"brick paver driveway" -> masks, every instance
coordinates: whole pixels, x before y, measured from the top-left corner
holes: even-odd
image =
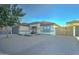
[[[75,37],[63,36],[58,36],[44,35],[34,35],[30,37],[26,36],[22,36],[14,35],[11,37],[10,35],[10,37],[6,39],[5,37],[0,36],[0,52],[3,54],[13,54],[20,55],[18,54],[23,55],[72,55],[73,53],[73,55],[78,54],[79,54],[79,42]]]

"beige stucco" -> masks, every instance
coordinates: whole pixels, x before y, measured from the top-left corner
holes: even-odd
[[[79,23],[74,23],[70,24],[67,24],[66,27],[73,26],[79,26]]]
[[[53,24],[52,26],[55,28],[61,28],[57,25]]]
[[[68,23],[70,24],[66,24],[66,26],[57,28],[57,30],[56,34],[59,35],[72,36],[76,36],[76,31],[75,33],[76,29],[77,31],[76,26],[79,26],[79,23]]]
[[[25,31],[23,32],[28,31],[29,31],[29,27],[27,26],[20,25],[19,27],[19,31]]]
[[[31,29],[33,26],[37,27],[37,32],[40,33],[41,32],[41,28],[40,24],[31,24],[30,26],[30,30],[33,30]]]
[[[58,26],[54,24],[49,26],[51,26],[51,32],[48,33],[42,32],[43,29],[40,23],[36,23],[38,24],[32,24],[30,25],[30,30],[32,30],[31,27],[35,26],[36,28],[37,26],[37,33],[40,34],[51,34],[55,35],[55,29],[56,28],[58,27]],[[55,26],[55,28],[53,27]]]

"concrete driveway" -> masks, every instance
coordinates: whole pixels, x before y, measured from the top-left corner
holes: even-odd
[[[59,36],[45,35],[34,35],[30,37],[26,36],[22,36],[15,35],[11,36],[8,38],[0,36],[0,50],[1,54],[17,55],[74,55],[79,54],[79,42],[75,37],[63,36]]]

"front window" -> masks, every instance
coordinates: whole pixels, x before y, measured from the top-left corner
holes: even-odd
[[[42,27],[42,32],[50,32],[51,30],[51,26],[47,25],[40,26]]]

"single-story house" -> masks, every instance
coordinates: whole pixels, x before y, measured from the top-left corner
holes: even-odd
[[[6,32],[11,33],[11,30],[12,28],[8,26],[9,27],[0,27],[0,34],[5,34],[8,33]]]
[[[15,34],[25,34],[23,33],[29,32],[29,25],[26,23],[20,23],[20,24],[13,27],[12,29],[12,33]]]
[[[75,20],[76,21],[71,21],[66,23],[66,26],[62,27],[60,27],[57,29],[57,33],[55,34],[60,35],[64,36],[62,35],[67,36],[79,36],[79,21]]]
[[[1,28],[0,26],[0,34],[4,34],[7,33],[7,30],[10,35],[11,33],[14,34],[20,34],[24,33],[29,32],[29,25],[26,23],[21,23],[18,25],[16,25],[12,27],[7,26],[9,27],[3,27]]]
[[[72,33],[73,36],[79,36],[79,20],[76,20],[68,22],[67,23],[66,27],[71,31],[68,32]]]
[[[29,27],[31,31],[32,32],[34,33],[32,34],[49,34],[56,35],[56,28],[59,27],[57,24],[51,22],[43,21],[41,22],[34,22],[30,23]]]

